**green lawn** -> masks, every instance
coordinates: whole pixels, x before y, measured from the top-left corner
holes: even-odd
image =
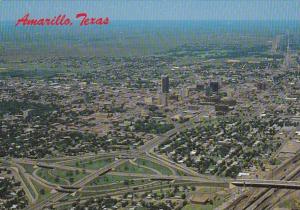
[[[186,205],[182,210],[213,210],[218,206],[209,204],[205,205],[193,204],[188,204],[190,205]]]
[[[185,206],[182,210],[202,210],[202,205],[190,204],[189,204]]]
[[[40,168],[39,170],[38,168],[37,174],[38,176],[47,181],[52,183],[62,185],[66,185],[67,183],[64,179],[60,178],[55,178],[55,176],[50,175],[50,171],[51,169]]]
[[[151,161],[144,159],[137,159],[135,162],[140,165],[155,169],[156,170],[160,172],[165,175],[173,175],[172,171],[168,168],[160,165]]]
[[[215,209],[223,203],[224,203],[226,199],[224,198],[226,197],[217,196],[214,200],[212,204],[203,205],[197,204],[189,204],[184,207],[183,210],[213,210]]]
[[[72,162],[68,164],[67,165],[75,167],[84,168],[94,170],[101,168],[102,168],[107,165],[113,162],[114,160],[110,158],[106,159],[100,159],[94,160],[80,161]]]
[[[155,174],[152,170],[131,164],[130,162],[125,162],[127,163],[124,163],[119,166],[114,170],[120,172],[136,173],[151,174]]]
[[[92,182],[89,184],[87,184],[91,186],[94,185],[100,185],[114,183],[119,183],[124,181],[125,180],[133,179],[133,177],[120,176],[108,175],[104,175],[102,176],[97,178]]]
[[[20,164],[23,168],[24,166],[24,168],[26,172],[27,173],[32,174],[35,169],[33,165],[29,164],[24,164],[26,163],[22,164],[24,163]]]
[[[69,183],[65,180],[68,180],[71,184],[81,179],[87,175],[87,173],[85,173],[81,170],[76,171],[71,171],[55,169],[49,169],[41,168],[39,169],[38,170],[37,175],[42,178],[49,182],[56,184],[62,185],[66,185]]]
[[[71,184],[81,179],[87,175],[87,173],[82,171],[82,170],[73,171],[61,170],[54,169],[52,172],[52,174],[53,174],[69,181]]]

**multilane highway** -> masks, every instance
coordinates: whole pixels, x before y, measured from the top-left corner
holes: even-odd
[[[155,138],[147,142],[142,146],[135,150],[128,151],[122,152],[117,152],[105,153],[105,156],[114,156],[119,158],[114,162],[86,176],[73,184],[72,187],[77,188],[82,188],[96,178],[110,170],[120,165],[125,162],[129,158],[136,158],[144,156],[154,159],[159,162],[163,166],[169,166],[172,164],[172,167],[179,170],[183,170],[187,175],[198,176],[203,180],[203,176],[200,175],[196,172],[186,167],[176,164],[171,163],[170,162],[153,155],[154,148],[166,141],[171,137],[177,133],[193,127],[195,125],[190,120],[181,125],[176,125],[175,128],[169,131],[163,135]],[[51,205],[62,199],[68,195],[68,193],[58,192],[51,195],[48,199],[34,204],[25,209],[34,209],[39,210]],[[27,164],[36,164],[38,162],[27,159],[23,160],[12,160],[12,162],[23,162]],[[42,166],[47,166],[55,168],[62,168],[58,164],[54,164],[38,163]],[[101,157],[101,154],[93,156],[89,155],[79,157],[83,159],[90,157]],[[64,160],[76,160],[76,157],[68,157]],[[73,170],[71,167],[63,167],[65,169],[67,168]],[[173,177],[178,179],[178,177]]]
[[[74,157],[66,157],[57,159],[57,162],[52,163],[52,159],[43,159],[39,161],[27,159],[13,159],[7,162],[12,165],[17,165],[23,163],[51,169],[58,169],[75,171],[79,168],[70,166],[65,166],[63,162],[82,160],[93,158],[94,159],[106,157],[115,158],[115,161],[98,170],[94,170],[86,169],[87,175],[68,187],[68,191],[75,192],[81,190],[89,183],[98,177],[107,173],[113,175],[124,176],[141,177],[156,181],[172,181],[194,183],[209,186],[216,186],[228,187],[230,182],[231,183],[238,186],[247,187],[258,187],[279,188],[300,187],[300,183],[296,182],[289,182],[279,183],[279,181],[261,180],[236,180],[228,179],[212,176],[207,176],[199,174],[191,169],[176,163],[162,156],[159,156],[154,153],[154,149],[178,133],[195,126],[191,121],[188,121],[183,124],[174,126],[175,128],[160,136],[158,136],[147,142],[142,146],[134,150],[118,152],[99,153],[96,155],[90,154]],[[159,164],[168,168],[176,169],[185,173],[185,176],[173,175],[160,175],[140,174],[130,173],[114,172],[113,169],[129,160],[137,159],[138,158],[143,158]],[[54,204],[63,199],[70,194],[63,191],[65,190],[64,186],[57,185],[56,188],[58,191],[46,199],[31,205],[25,210],[34,209],[39,210]],[[274,170],[277,174],[300,159],[300,154],[288,161],[279,168]],[[41,182],[40,178],[33,174],[32,179],[36,179],[36,181]],[[230,207],[235,206],[236,202],[234,202],[225,209],[231,209]],[[268,193],[263,191],[258,194],[264,196]],[[146,187],[142,190],[146,191],[150,189]],[[255,204],[254,200],[250,205]],[[242,203],[244,199],[240,199]]]
[[[295,180],[300,177],[300,151],[298,151],[296,155],[283,163],[283,164],[271,171],[267,177],[265,177],[265,180],[258,180],[258,182],[252,182],[253,187],[259,187],[259,189],[253,189],[242,194],[237,198],[231,201],[226,203],[217,209],[220,210],[250,210],[271,209],[271,207],[274,203],[274,199],[279,200],[284,197],[277,197],[280,195],[282,196],[282,189],[279,189],[279,185],[281,182],[280,188],[289,189],[293,187],[297,188],[299,186],[299,182],[289,182]],[[262,185],[263,185],[269,182],[270,186],[264,186],[266,187],[261,189]],[[236,183],[241,187],[250,187],[240,183]],[[273,179],[272,183],[269,181]],[[246,179],[244,183],[247,183]]]

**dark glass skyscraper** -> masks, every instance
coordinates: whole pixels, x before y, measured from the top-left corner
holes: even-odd
[[[215,81],[214,82],[210,82],[210,88],[212,92],[218,92],[219,88],[219,83]]]
[[[169,77],[165,75],[161,77],[161,83],[162,93],[169,93]]]

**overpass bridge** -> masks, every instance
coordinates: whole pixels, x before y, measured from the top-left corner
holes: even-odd
[[[264,188],[270,188],[285,189],[289,189],[300,190],[300,182],[294,181],[273,180],[268,180],[250,179],[245,179],[241,180],[238,180],[231,182],[231,184],[240,187],[245,187]]]

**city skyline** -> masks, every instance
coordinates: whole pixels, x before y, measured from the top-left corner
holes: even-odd
[[[83,209],[100,210],[260,210],[282,209],[289,210],[300,209],[300,35],[299,0],[197,0],[76,0],[0,0],[0,210],[79,210]]]

